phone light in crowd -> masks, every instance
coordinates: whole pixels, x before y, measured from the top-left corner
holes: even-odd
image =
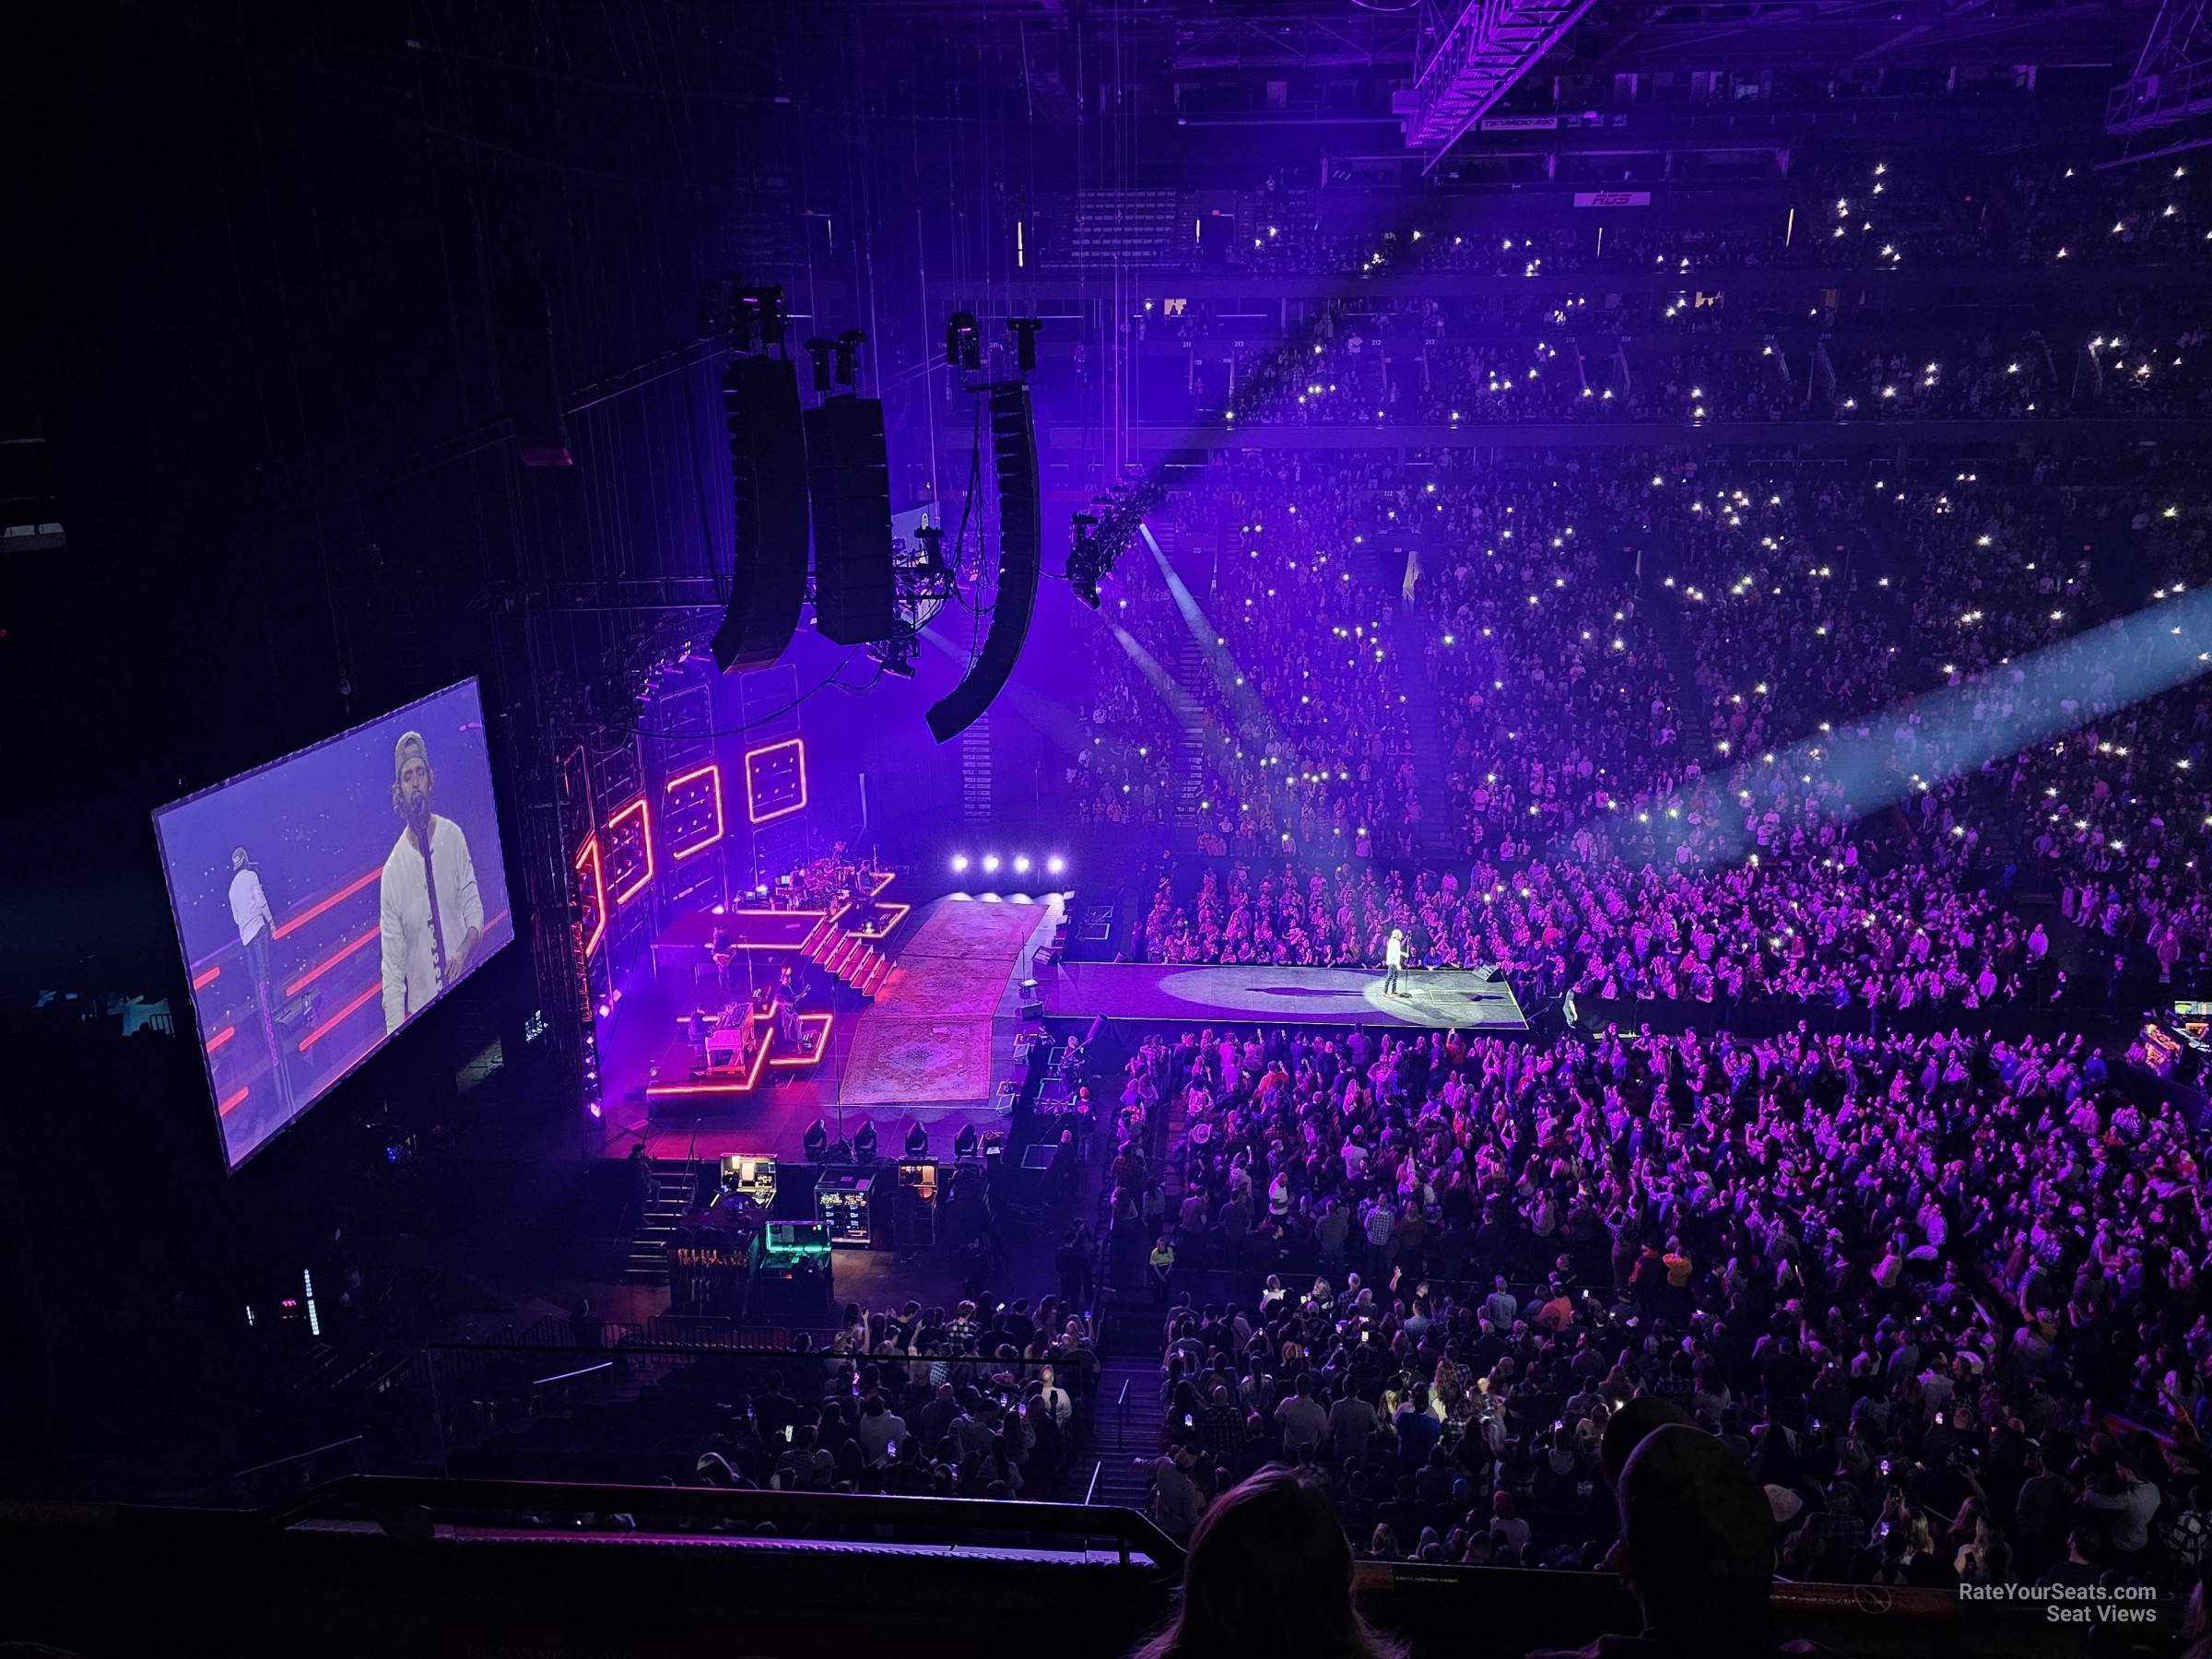
[[[953,874],[964,874],[969,867],[970,861],[966,853],[956,853],[949,862]]]

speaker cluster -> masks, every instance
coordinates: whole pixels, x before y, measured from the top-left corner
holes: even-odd
[[[866,647],[888,673],[912,675],[920,629],[953,592],[959,574],[944,559],[940,530],[924,530],[918,550],[901,547],[893,532],[883,403],[856,394],[859,330],[806,341],[818,405],[802,410],[796,364],[789,353],[780,289],[711,285],[701,311],[702,328],[727,333],[734,352],[721,378],[734,521],[731,590],[712,645],[713,659],[725,673],[779,661],[797,631],[811,574],[817,629],[832,643]],[[926,712],[927,724],[941,743],[971,726],[1006,687],[1030,631],[1041,573],[1041,500],[1034,416],[1026,380],[983,378],[987,355],[976,318],[959,312],[947,325],[947,358],[969,392],[986,398],[1000,530],[996,578],[983,647],[959,682]],[[1019,373],[1034,369],[1037,318],[1008,319]]]

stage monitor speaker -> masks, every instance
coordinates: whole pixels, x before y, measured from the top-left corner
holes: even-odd
[[[1043,1017],[1043,1006],[1041,1000],[1022,1001],[1018,1006],[1018,1016],[1022,1022],[1041,1023]]]
[[[549,307],[543,285],[533,277],[517,277],[500,284],[496,307],[496,343],[500,388],[506,414],[512,423],[518,455],[524,466],[570,466],[573,460],[565,421],[565,401],[560,391],[553,350]]]
[[[778,660],[789,646],[798,627],[807,564],[808,522],[805,447],[795,366],[790,359],[762,355],[733,359],[722,380],[734,507],[733,586],[724,618],[712,641],[712,655],[722,671],[767,665]]]
[[[1041,506],[1035,430],[1028,385],[1019,382],[1003,382],[990,389],[989,408],[1000,514],[1000,560],[996,598],[982,653],[962,681],[927,712],[927,723],[939,743],[959,734],[982,714],[1010,677],[1030,626],[1040,580],[1041,559]]]
[[[890,638],[896,630],[891,517],[882,400],[836,396],[804,413],[807,477],[813,516],[816,618],[820,634],[836,644],[857,645]]]

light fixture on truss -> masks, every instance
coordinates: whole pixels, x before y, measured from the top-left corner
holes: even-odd
[[[891,637],[871,643],[868,653],[887,674],[908,679],[913,677],[919,653],[919,634],[956,590],[958,579],[944,559],[942,528],[924,521],[915,527],[912,540],[894,535],[892,558],[897,625]]]
[[[1156,481],[1147,479],[1113,488],[1093,500],[1094,512],[1077,513],[1073,518],[1073,542],[1068,561],[1068,576],[1075,596],[1095,610],[1100,606],[1100,587],[1139,531],[1144,517],[1164,500],[1164,488]]]

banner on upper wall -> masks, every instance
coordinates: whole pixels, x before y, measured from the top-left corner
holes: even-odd
[[[1573,202],[1576,207],[1604,208],[1623,207],[1646,207],[1652,204],[1652,194],[1648,191],[1591,191],[1574,193]]]

